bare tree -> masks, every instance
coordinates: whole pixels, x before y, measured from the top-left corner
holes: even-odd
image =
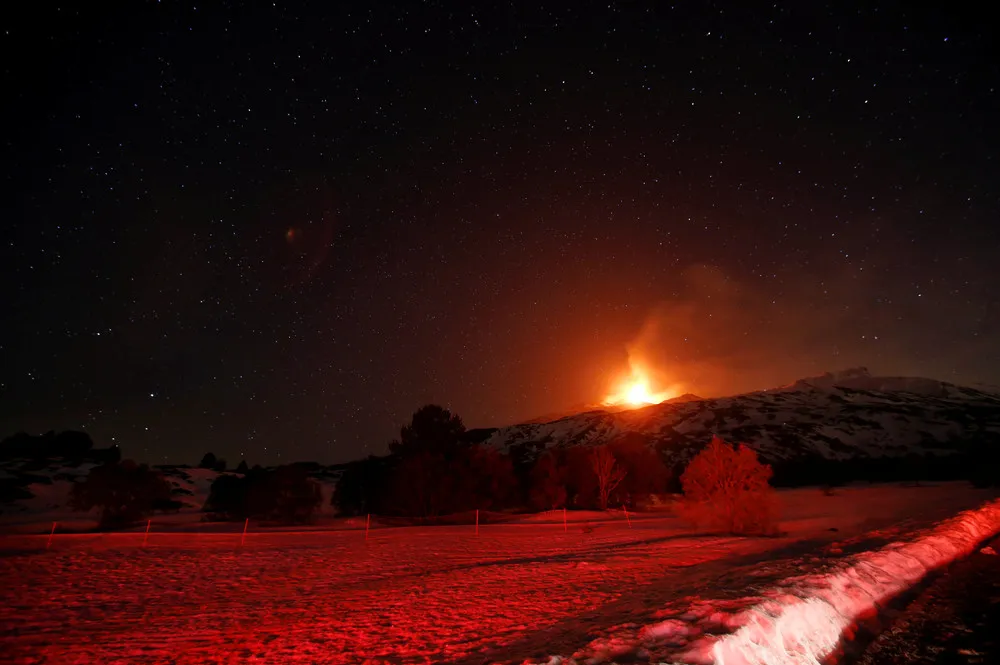
[[[591,466],[597,479],[600,505],[602,509],[607,509],[609,497],[616,487],[622,482],[626,475],[626,470],[617,464],[613,453],[605,446],[593,448],[590,454]]]

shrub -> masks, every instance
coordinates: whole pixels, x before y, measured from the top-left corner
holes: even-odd
[[[684,498],[679,507],[681,515],[698,525],[724,529],[733,534],[754,535],[774,534],[776,528],[777,498],[768,482],[771,476],[771,468],[757,459],[756,452],[741,444],[735,447],[714,436],[708,446],[692,459],[681,477]]]

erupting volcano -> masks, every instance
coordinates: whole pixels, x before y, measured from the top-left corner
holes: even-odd
[[[653,391],[650,386],[649,373],[642,367],[635,363],[631,363],[631,375],[622,381],[615,391],[605,397],[603,404],[607,406],[638,407],[660,403],[677,395],[671,390]]]

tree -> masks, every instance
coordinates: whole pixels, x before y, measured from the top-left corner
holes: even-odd
[[[120,462],[122,458],[121,453],[121,448],[116,444],[106,449],[100,455],[105,463],[115,464]]]
[[[559,451],[557,459],[565,482],[567,498],[567,506],[585,509],[599,507],[599,488],[593,471],[590,449],[582,446],[572,446]]]
[[[531,486],[529,499],[534,509],[542,511],[556,509],[566,505],[567,493],[565,478],[565,469],[560,466],[557,456],[548,451],[537,459],[531,471]]]
[[[234,472],[244,474],[248,472],[249,468],[245,459],[242,459]]]
[[[307,468],[299,465],[292,464],[279,467],[272,472],[266,487],[273,504],[269,512],[274,518],[283,523],[292,524],[306,523],[312,520],[315,511],[322,502],[321,488],[318,482],[308,476]]]
[[[214,469],[218,461],[215,455],[211,452],[207,452],[203,457],[201,461],[198,466],[203,469]]]
[[[39,436],[35,436],[21,432],[5,438],[0,442],[0,459],[11,459],[20,458],[43,459],[58,457],[63,457],[75,459],[96,459],[105,454],[106,450],[94,449],[93,442],[88,434],[78,431],[65,431],[58,433],[51,431]]]
[[[292,464],[269,471],[256,466],[244,475],[220,475],[212,483],[203,511],[218,519],[229,520],[240,520],[252,517],[259,518],[271,518],[283,523],[300,523],[309,521],[322,501],[321,489],[318,483],[308,476],[307,468]]]
[[[610,449],[606,446],[600,446],[591,449],[590,456],[591,467],[597,480],[599,505],[603,511],[607,509],[610,495],[626,476],[626,470],[619,465]]]
[[[681,510],[693,521],[724,529],[735,534],[766,534],[773,532],[776,509],[776,497],[768,482],[772,474],[771,467],[758,461],[756,452],[741,444],[734,448],[718,437],[713,437],[709,445],[691,460],[681,477],[684,499]]]
[[[354,516],[383,512],[392,469],[393,460],[386,457],[370,457],[347,464],[336,484],[331,500],[339,515]]]
[[[643,502],[653,495],[659,495],[668,491],[671,474],[659,452],[651,446],[648,437],[637,433],[627,433],[612,442],[610,448],[619,465],[625,470],[626,475],[616,492],[621,503],[631,506],[638,502]]]
[[[218,473],[225,473],[227,466],[226,459],[218,458],[215,463],[211,468]]]
[[[396,513],[423,517],[440,515],[448,511],[453,503],[457,481],[449,471],[463,447],[462,439],[465,429],[460,417],[441,406],[427,405],[414,412],[409,425],[404,425],[400,431],[400,438],[389,443],[391,454],[398,459],[392,474],[392,507]]]
[[[171,499],[171,486],[161,474],[144,464],[139,465],[129,460],[122,462],[102,465],[93,468],[84,480],[73,484],[70,500],[74,510],[88,511],[96,507],[101,509],[100,527],[105,529],[130,525]]]
[[[52,438],[48,447],[47,456],[54,457],[63,457],[80,458],[85,456],[93,450],[93,443],[90,436],[84,432],[76,431],[64,431],[57,434]]]
[[[453,493],[446,504],[449,511],[458,511],[478,509],[499,510],[511,505],[517,493],[518,483],[510,457],[489,446],[478,444],[465,447],[458,453],[448,468],[448,475],[457,480],[453,485]]]
[[[228,520],[243,519],[250,516],[248,505],[248,492],[251,482],[248,474],[242,477],[234,475],[219,475],[212,483],[209,490],[209,495],[203,507],[202,511],[217,519]]]
[[[448,461],[441,455],[425,451],[408,454],[395,465],[391,476],[392,497],[390,505],[391,511],[401,515],[412,515],[420,517],[429,517],[449,513],[449,501],[453,494],[453,485],[456,480],[448,471]]]
[[[404,455],[428,452],[433,454],[449,456],[459,448],[465,428],[461,418],[443,407],[431,404],[420,408],[412,416],[411,423],[400,428],[400,439],[389,443],[391,453]]]

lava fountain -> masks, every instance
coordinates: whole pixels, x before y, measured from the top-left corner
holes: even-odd
[[[672,391],[668,390],[662,391],[654,391],[650,386],[649,372],[640,364],[630,361],[631,369],[631,374],[620,382],[615,390],[610,394],[606,396],[603,402],[604,406],[621,406],[635,408],[660,403],[677,395]]]

